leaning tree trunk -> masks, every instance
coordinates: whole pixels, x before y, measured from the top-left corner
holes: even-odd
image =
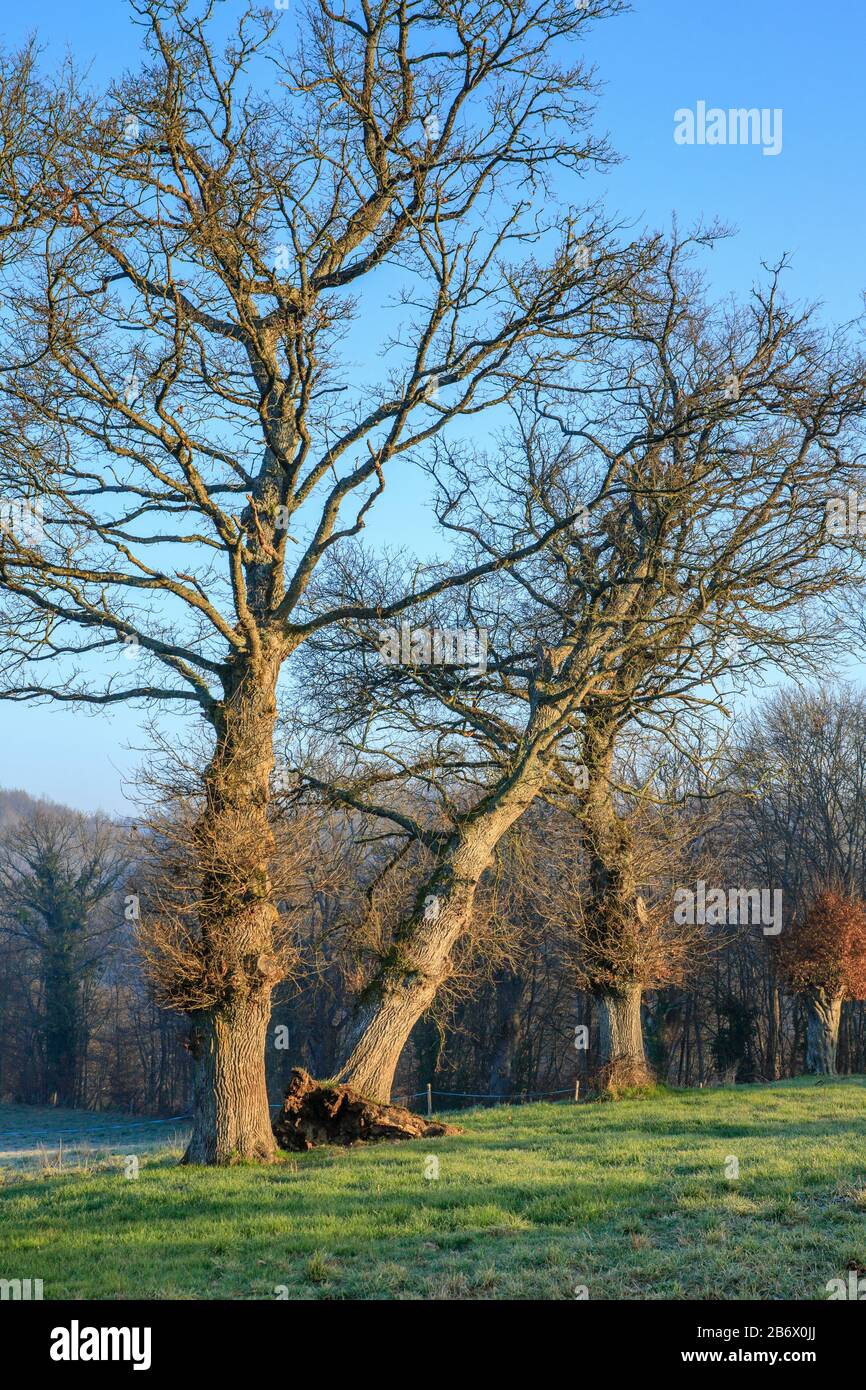
[[[335,1079],[350,1084],[356,1093],[381,1104],[389,1104],[397,1064],[414,1026],[430,1006],[447,973],[451,949],[470,922],[476,888],[484,866],[476,864],[470,871],[467,847],[463,846],[440,866],[425,886],[422,902],[402,930],[390,954],[363,993],[355,1013],[349,1037],[349,1054]]]
[[[546,779],[546,769],[540,758],[541,740],[533,742],[509,781],[478,806],[452,838],[429,879],[420,890],[412,914],[400,927],[390,952],[360,998],[349,1039],[348,1055],[336,1079],[350,1084],[359,1093],[379,1103],[389,1103],[397,1064],[414,1026],[427,1011],[448,974],[452,949],[470,924],[477,887],[499,840],[531,804]],[[554,722],[554,711],[548,707],[536,721],[536,739]]]
[[[824,990],[812,990],[806,998],[807,1025],[806,1030],[806,1073],[816,1075],[835,1075],[842,1002],[842,996],[831,994]]]
[[[273,900],[269,868],[273,853],[273,837],[268,814],[269,780],[272,769],[277,662],[245,669],[222,707],[215,752],[205,776],[206,805],[196,829],[196,855],[201,868],[202,888],[200,915],[203,984],[209,1003],[194,1013],[189,1046],[195,1061],[193,1130],[184,1162],[221,1165],[246,1160],[269,1160],[275,1153],[266,1085],[265,1047],[273,987],[282,974],[275,952],[274,933],[279,920]]]
[[[431,1004],[448,973],[450,952],[470,922],[476,889],[499,841],[533,802],[548,778],[547,753],[564,727],[563,718],[575,716],[593,682],[592,665],[598,653],[627,612],[639,587],[637,583],[614,604],[604,636],[600,632],[584,647],[584,672],[569,671],[566,693],[558,703],[544,688],[558,668],[549,652],[531,695],[532,712],[509,776],[493,788],[456,831],[429,880],[419,894],[414,911],[397,933],[392,951],[364,992],[350,1035],[349,1054],[336,1079],[350,1083],[357,1091],[379,1102],[388,1103],[398,1060],[413,1028]]]

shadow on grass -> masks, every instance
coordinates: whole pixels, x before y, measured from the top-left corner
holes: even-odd
[[[143,1163],[138,1181],[126,1180],[121,1169],[85,1175],[36,1176],[0,1187],[0,1211],[7,1253],[26,1260],[46,1281],[47,1297],[253,1296],[282,1282],[315,1298],[337,1280],[323,1260],[305,1274],[305,1262],[323,1250],[344,1263],[356,1296],[393,1287],[422,1296],[431,1267],[439,1278],[443,1259],[507,1268],[518,1289],[537,1286],[536,1262],[555,1258],[615,1271],[620,1296],[641,1296],[642,1289],[710,1286],[698,1263],[705,1258],[717,1288],[739,1287],[727,1268],[732,1261],[743,1289],[773,1289],[773,1270],[789,1265],[794,1288],[810,1278],[811,1240],[831,1273],[866,1244],[866,1215],[844,1191],[866,1187],[866,1155],[862,1146],[866,1097],[862,1079],[857,1085],[755,1088],[668,1094],[653,1099],[651,1114],[638,1101],[586,1106],[552,1105],[460,1113],[463,1136],[290,1155],[268,1168],[192,1169],[165,1155]],[[727,1181],[724,1164],[733,1152],[741,1164],[739,1182]],[[541,1282],[559,1296],[555,1260]],[[439,1179],[424,1177],[427,1157],[439,1158]]]

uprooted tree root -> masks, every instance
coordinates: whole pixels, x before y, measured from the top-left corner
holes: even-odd
[[[400,1106],[379,1104],[363,1097],[348,1086],[315,1082],[302,1068],[294,1068],[281,1109],[272,1127],[279,1148],[291,1151],[305,1151],[320,1145],[350,1145],[356,1143],[430,1138],[462,1133],[458,1127],[428,1120]]]

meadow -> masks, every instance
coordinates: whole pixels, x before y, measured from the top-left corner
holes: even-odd
[[[620,1101],[506,1106],[452,1115],[464,1133],[436,1140],[284,1155],[272,1167],[180,1168],[181,1132],[126,1117],[86,1116],[81,1125],[102,1125],[102,1138],[68,1140],[62,1168],[57,1161],[52,1123],[74,1135],[73,1112],[29,1111],[28,1160],[12,1161],[9,1134],[22,1134],[24,1107],[0,1106],[0,1276],[43,1279],[45,1299],[348,1299],[826,1299],[828,1281],[866,1267],[866,1077],[831,1080],[805,1078],[766,1085],[657,1092]],[[139,1157],[137,1178],[125,1177],[132,1153]]]

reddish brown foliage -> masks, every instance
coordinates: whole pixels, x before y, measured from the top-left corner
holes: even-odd
[[[853,900],[829,889],[818,894],[805,917],[786,931],[779,943],[779,952],[783,970],[792,989],[796,992],[820,989],[852,999],[866,999],[866,905],[860,900]]]

